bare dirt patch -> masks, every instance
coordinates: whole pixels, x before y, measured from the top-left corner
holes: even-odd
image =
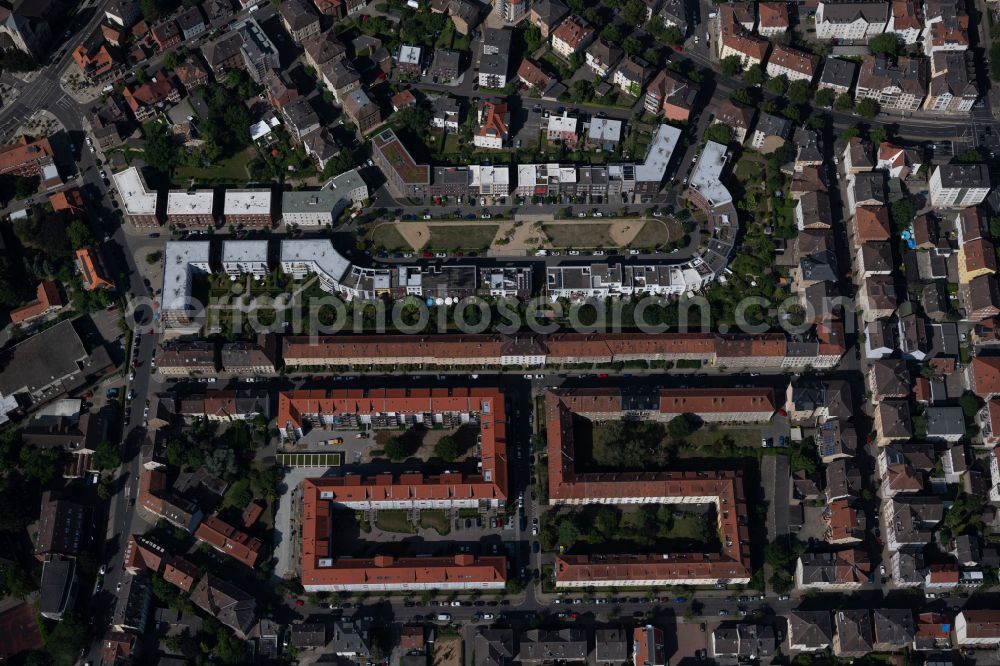
[[[462,650],[462,642],[460,637],[455,636],[443,637],[439,636],[435,641],[432,659],[433,666],[461,666]]]

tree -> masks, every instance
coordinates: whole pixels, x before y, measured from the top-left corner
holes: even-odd
[[[445,436],[438,441],[434,447],[434,454],[446,461],[453,461],[459,456],[459,449],[457,441],[453,437]]]
[[[622,45],[623,50],[629,55],[636,55],[642,51],[643,49],[642,41],[634,35],[629,35],[623,40]]]
[[[606,41],[613,44],[620,44],[623,38],[623,36],[618,24],[611,22],[606,25],[601,31],[601,37]]]
[[[766,76],[760,64],[756,63],[752,65],[744,72],[743,79],[746,84],[752,86],[758,86],[765,82]]]
[[[906,228],[914,218],[917,212],[917,206],[911,198],[905,197],[892,203],[890,207],[894,225],[898,229]]]
[[[836,97],[834,104],[834,109],[840,112],[844,112],[852,108],[853,104],[853,100],[849,93],[842,93]]]
[[[645,23],[647,14],[646,5],[639,0],[628,0],[625,5],[622,14],[625,19],[630,26],[640,26]]]
[[[828,88],[821,88],[814,94],[814,101],[817,106],[828,108],[832,105],[835,99],[835,95],[834,91]]]
[[[994,41],[989,50],[989,66],[990,78],[996,81],[1000,81],[1000,41]]]
[[[96,468],[102,470],[110,470],[119,467],[121,463],[120,455],[113,445],[107,440],[103,440],[98,444],[92,457],[92,461]]]
[[[169,132],[165,126],[156,122],[149,122],[142,127],[145,140],[144,151],[145,159],[148,165],[167,176],[172,172],[178,161],[178,151]]]
[[[978,149],[973,148],[962,152],[956,157],[956,161],[960,163],[974,164],[986,162],[983,155]]]
[[[887,32],[875,36],[869,39],[868,46],[869,50],[874,54],[886,54],[892,56],[897,56],[899,49],[899,42],[895,33]]]
[[[408,449],[398,437],[392,437],[387,443],[384,448],[385,454],[392,460],[404,460],[408,455]]]
[[[694,431],[694,421],[692,416],[687,414],[680,414],[669,421],[667,425],[667,432],[669,436],[675,439],[682,439],[691,435]]]
[[[55,666],[70,666],[76,662],[80,651],[88,646],[91,638],[87,623],[80,618],[74,611],[65,614],[45,640],[45,646],[51,657]]]
[[[732,55],[724,58],[720,61],[720,70],[722,74],[728,77],[735,77],[743,70],[743,60],[738,56]]]
[[[756,99],[755,90],[751,88],[742,88],[733,91],[730,95],[730,101],[747,106],[755,106]]]
[[[795,80],[788,85],[787,96],[790,102],[797,105],[806,103],[810,97],[810,87],[809,83],[803,80]]]
[[[74,220],[68,227],[66,231],[69,238],[70,246],[74,249],[78,249],[92,245],[95,242],[88,226],[80,220]]]
[[[578,103],[582,103],[590,100],[592,93],[592,84],[588,81],[580,79],[573,82],[570,95],[573,102]]]
[[[55,478],[61,469],[62,465],[62,449],[42,449],[32,446],[25,446],[21,449],[20,456],[21,468],[25,475],[36,480],[43,485],[47,484]]]
[[[784,75],[779,75],[768,80],[764,85],[765,89],[769,92],[777,96],[783,96],[788,89],[788,78]]]
[[[168,51],[163,58],[163,65],[168,69],[172,70],[176,68],[178,64],[178,56],[176,51]]]
[[[36,176],[29,177],[25,176],[19,176],[15,178],[15,196],[20,199],[27,198],[36,192],[40,183],[40,179]]]
[[[732,132],[730,127],[723,123],[715,123],[707,127],[703,135],[707,141],[713,141],[727,146],[732,140]]]
[[[9,596],[23,599],[29,593],[37,588],[34,579],[29,572],[16,562],[11,562],[10,564],[0,565],[0,596]]]
[[[870,119],[878,115],[880,109],[879,104],[875,101],[867,98],[859,101],[856,108],[859,115],[865,118]]]
[[[878,146],[888,139],[888,133],[884,127],[879,126],[871,129],[868,136],[870,142],[876,146]]]

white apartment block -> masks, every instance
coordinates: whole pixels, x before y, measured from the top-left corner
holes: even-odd
[[[267,240],[251,241],[241,241],[227,240],[223,242],[222,253],[223,268],[229,277],[234,280],[245,273],[259,278],[266,275],[268,271],[268,244]]]
[[[889,4],[882,2],[819,2],[815,15],[816,37],[822,40],[865,40],[884,32],[889,20]]]
[[[937,208],[963,208],[980,204],[990,193],[990,179],[988,169],[984,164],[954,164],[952,165],[941,165],[934,168],[929,179],[930,202]]]

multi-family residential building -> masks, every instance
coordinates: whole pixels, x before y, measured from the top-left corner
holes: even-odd
[[[296,44],[302,44],[304,40],[319,35],[321,26],[320,18],[306,0],[283,0],[278,9],[282,24],[289,33]]]
[[[924,52],[929,56],[941,51],[964,51],[968,49],[970,44],[969,37],[970,18],[965,9],[965,3],[961,0],[924,0],[924,25],[923,40]]]
[[[460,106],[457,99],[447,96],[442,96],[434,99],[432,103],[432,108],[431,125],[436,128],[443,129],[447,132],[452,133],[457,133],[459,128]]]
[[[537,0],[530,3],[529,17],[529,21],[539,29],[542,37],[547,40],[551,33],[569,13],[567,6],[560,0]]]
[[[741,32],[725,32],[718,41],[718,51],[720,60],[731,56],[738,57],[744,69],[754,65],[763,66],[770,48],[770,42],[751,33],[739,31]]]
[[[510,24],[518,23],[527,15],[530,4],[529,0],[501,0],[495,3],[494,11],[502,20]]]
[[[952,164],[933,167],[929,180],[930,201],[935,206],[941,208],[961,208],[978,205],[986,198],[990,190],[990,180],[988,168],[982,164]]]
[[[608,42],[602,38],[598,38],[587,47],[585,54],[585,58],[586,64],[595,75],[601,78],[606,77],[616,66],[622,58],[624,54],[623,50],[617,45]]]
[[[597,32],[584,20],[577,16],[568,16],[553,30],[551,41],[553,50],[562,57],[569,59],[572,55],[582,52],[595,38]]]
[[[181,229],[209,229],[215,227],[214,206],[214,190],[193,190],[189,191],[177,190],[172,190],[167,193],[166,224]]]
[[[235,228],[244,228],[267,229],[271,227],[273,220],[272,209],[272,195],[269,189],[227,189],[224,194],[223,211],[223,224]]]
[[[277,49],[258,22],[254,18],[249,18],[237,30],[242,39],[239,50],[243,63],[244,68],[255,82],[261,82],[269,69],[277,69],[281,66]]]
[[[643,87],[649,75],[648,63],[642,59],[634,56],[626,56],[616,67],[612,76],[612,83],[624,93],[633,97],[639,97],[642,93]]]
[[[502,149],[508,138],[510,123],[510,114],[507,103],[501,102],[485,102],[480,110],[479,117],[480,124],[474,136],[474,143],[477,147],[497,150]]]
[[[658,115],[662,113],[665,119],[683,122],[687,122],[694,107],[699,93],[699,87],[687,79],[669,70],[664,69],[657,74],[647,88],[644,100],[644,108],[651,114]]]
[[[181,32],[182,38],[185,41],[193,39],[206,31],[208,26],[199,7],[195,6],[184,9],[176,18],[176,23]]]
[[[483,39],[479,61],[479,67],[478,82],[481,87],[499,89],[506,86],[509,69],[509,57],[511,48],[512,30],[505,28],[496,29],[487,27],[483,32]]]
[[[891,0],[891,13],[885,32],[895,34],[901,42],[908,46],[916,43],[924,29],[924,22],[922,16],[922,9],[920,0]]]
[[[757,31],[760,35],[770,38],[787,32],[790,26],[788,4],[784,2],[760,2],[757,6],[758,16]]]
[[[579,138],[578,129],[578,119],[574,116],[569,115],[568,111],[564,111],[562,115],[553,114],[549,116],[546,131],[546,137],[549,142],[559,141],[568,146],[572,147],[576,145]]]
[[[890,4],[881,0],[872,1],[820,1],[816,9],[815,20],[817,38],[825,40],[835,39],[840,40],[866,40],[885,31],[890,15]]]
[[[816,55],[778,44],[773,49],[767,63],[766,72],[769,77],[785,76],[788,80],[803,80],[811,83],[817,73],[821,59]]]
[[[979,90],[975,71],[974,56],[971,52],[938,51],[931,56],[931,75],[928,94],[923,106],[924,110],[948,113],[969,113],[979,97]]]
[[[805,553],[797,560],[794,576],[796,589],[803,590],[814,589],[828,591],[843,590],[843,591],[860,589],[867,579],[870,568],[870,563],[864,551],[857,549],[850,549],[829,553]]]
[[[252,275],[259,278],[267,274],[268,270],[268,243],[264,240],[241,241],[233,240],[225,240],[222,247],[222,266],[227,275],[231,277],[239,277],[243,275]]]
[[[745,142],[754,121],[755,111],[753,107],[746,106],[727,100],[715,106],[712,124],[721,123],[730,128],[734,141],[741,143]]]
[[[430,182],[430,166],[425,164],[417,164],[392,130],[386,129],[372,137],[373,160],[386,177],[390,192],[397,196],[418,198],[422,199],[429,194]]]
[[[343,96],[342,102],[345,113],[361,134],[365,134],[379,125],[382,121],[380,108],[367,94],[364,90],[355,89]]]
[[[811,611],[793,609],[787,614],[788,630],[788,647],[794,652],[814,652],[828,649],[832,643],[834,634],[831,614],[829,610]]]
[[[853,61],[832,57],[826,57],[823,63],[823,69],[818,84],[819,89],[829,89],[838,94],[850,93],[853,87],[858,65]]]
[[[995,647],[1000,645],[1000,611],[992,610],[963,610],[955,617],[954,630],[956,643],[961,646],[978,647]]]
[[[133,166],[123,171],[113,174],[113,177],[127,220],[138,228],[154,228],[160,225],[157,208],[159,198],[157,192],[149,190],[141,173],[137,167]]]
[[[878,102],[881,108],[895,110],[918,110],[927,94],[928,79],[927,60],[920,58],[899,57],[894,65],[884,53],[864,57],[855,91],[856,99],[870,99]]]

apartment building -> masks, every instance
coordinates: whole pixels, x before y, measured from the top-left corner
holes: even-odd
[[[260,279],[268,273],[268,242],[264,240],[250,240],[246,241],[230,240],[224,240],[222,250],[222,266],[227,275],[234,279],[244,275],[251,275]]]
[[[157,208],[159,200],[158,192],[149,190],[141,173],[137,167],[133,166],[112,175],[116,189],[127,220],[137,228],[157,228],[161,225]]]
[[[223,209],[223,223],[229,227],[240,228],[269,229],[273,225],[272,204],[272,192],[268,189],[227,189],[224,194]]]
[[[405,147],[391,129],[385,129],[372,137],[373,160],[385,176],[390,190],[395,196],[423,199],[429,194],[430,182],[430,166],[425,164],[417,165]]]
[[[885,31],[890,17],[890,3],[877,0],[872,2],[864,1],[859,2],[823,1],[818,3],[815,16],[816,35],[819,40],[866,40]]]
[[[194,190],[188,191],[172,190],[167,193],[166,224],[179,229],[189,229],[206,230],[216,227],[214,213],[214,190]]]
[[[980,95],[977,80],[973,53],[967,51],[963,52],[942,51],[934,53],[931,57],[931,76],[928,89],[928,94],[923,106],[924,110],[946,113],[969,113]]]
[[[507,104],[502,102],[485,102],[479,113],[479,119],[480,125],[473,138],[474,145],[481,148],[497,150],[501,149],[508,140],[508,135],[510,124],[510,112]]]
[[[881,108],[900,111],[919,109],[927,94],[928,82],[927,61],[922,58],[899,57],[894,65],[883,53],[865,57],[862,63],[855,93],[856,100],[869,99],[878,102]]]
[[[568,59],[573,55],[582,52],[594,39],[596,35],[594,28],[581,18],[577,16],[569,16],[560,23],[552,33],[551,43],[554,51],[564,58]]]
[[[986,198],[990,190],[990,180],[988,168],[983,164],[953,164],[936,166],[932,169],[929,180],[930,203],[939,208],[961,208],[978,205]]]
[[[815,77],[821,61],[819,56],[779,44],[774,46],[770,56],[767,61],[766,72],[769,77],[785,76],[789,81],[802,80],[811,83]]]

